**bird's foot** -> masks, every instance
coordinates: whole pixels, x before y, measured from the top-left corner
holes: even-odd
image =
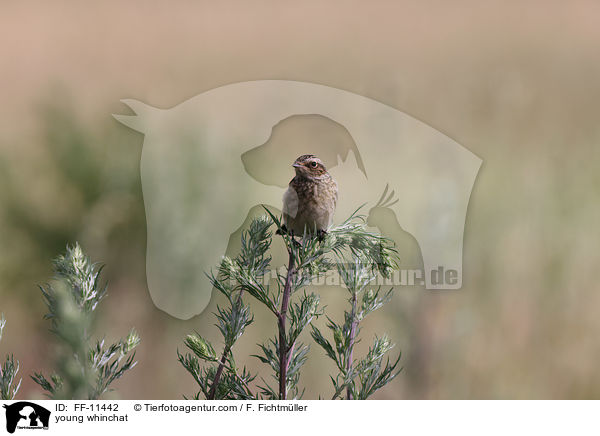
[[[325,239],[326,234],[327,236],[327,231],[325,230],[320,230],[322,229],[318,230],[317,231],[317,237],[320,243],[321,242]]]
[[[276,232],[277,235],[289,235],[291,238],[292,244],[296,247],[300,247],[301,243],[295,239],[293,230],[288,230],[285,224],[283,224],[280,229],[279,228]]]

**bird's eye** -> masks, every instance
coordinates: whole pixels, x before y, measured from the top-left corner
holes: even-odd
[[[317,163],[313,161],[313,162],[310,163],[310,165],[312,168],[316,168],[317,167]]]

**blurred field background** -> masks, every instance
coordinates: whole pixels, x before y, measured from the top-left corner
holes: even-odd
[[[18,2],[0,2],[0,309],[8,320],[0,348],[2,356],[11,351],[21,362],[23,384],[18,398],[40,398],[42,393],[27,376],[37,370],[48,370],[54,354],[38,286],[51,278],[51,259],[64,250],[65,244],[78,240],[94,260],[103,261],[110,294],[99,310],[98,330],[113,340],[135,326],[143,339],[138,352],[139,365],[116,384],[112,398],[178,399],[193,394],[193,381],[175,359],[184,335],[194,330],[217,339],[211,305],[202,315],[182,322],[154,308],[145,284],[145,216],[138,168],[143,136],[115,122],[111,114],[128,112],[118,100],[131,97],[165,109],[204,91],[228,83],[260,79],[292,79],[334,86],[376,99],[414,116],[456,140],[484,160],[470,203],[465,233],[463,290],[435,292],[401,288],[389,305],[364,323],[365,342],[375,333],[387,332],[403,352],[403,374],[376,396],[381,399],[600,398],[600,377],[596,368],[600,355],[600,290],[597,283],[600,233],[600,4],[592,1],[420,2],[237,2]],[[308,399],[330,391],[329,372],[334,368],[314,345],[302,381]],[[256,352],[254,344],[264,338],[273,324],[259,318],[236,352],[242,357]],[[343,296],[323,296],[334,316],[342,312]],[[254,357],[246,359],[252,370],[263,369]]]

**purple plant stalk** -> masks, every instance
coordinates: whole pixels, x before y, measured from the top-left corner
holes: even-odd
[[[226,345],[219,361],[219,365],[215,374],[207,400],[214,400],[216,394],[216,390],[221,377],[226,362],[231,349],[230,345]],[[238,296],[236,303],[238,307],[241,306],[244,289],[241,289]]]
[[[288,346],[286,336],[286,328],[287,314],[291,292],[291,288],[292,280],[296,270],[295,267],[295,257],[293,251],[293,246],[289,250],[289,257],[287,274],[282,297],[281,309],[277,315],[278,319],[279,337],[279,361],[280,365],[279,372],[279,400],[285,400],[287,396],[287,371],[290,359],[287,354],[292,352],[294,344]]]
[[[216,393],[216,389],[220,380],[224,367],[227,358],[230,351],[230,348],[227,344],[224,348],[223,352],[219,361],[219,365],[215,374],[207,400],[214,400]]]
[[[350,340],[348,349],[348,353],[346,361],[346,368],[347,374],[350,370],[352,365],[353,359],[353,349],[355,341],[357,326],[358,323],[356,318],[357,304],[357,296],[356,292],[353,292],[351,302],[352,307],[351,312],[351,319]],[[352,400],[353,398],[351,388],[349,385],[347,388],[347,399]]]

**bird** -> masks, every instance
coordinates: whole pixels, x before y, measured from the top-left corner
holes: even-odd
[[[324,164],[317,156],[310,154],[299,156],[292,165],[295,170],[295,176],[290,182],[283,196],[283,223],[282,230],[292,235],[316,234],[321,242],[333,221],[333,217],[338,199],[338,184],[328,172]]]

